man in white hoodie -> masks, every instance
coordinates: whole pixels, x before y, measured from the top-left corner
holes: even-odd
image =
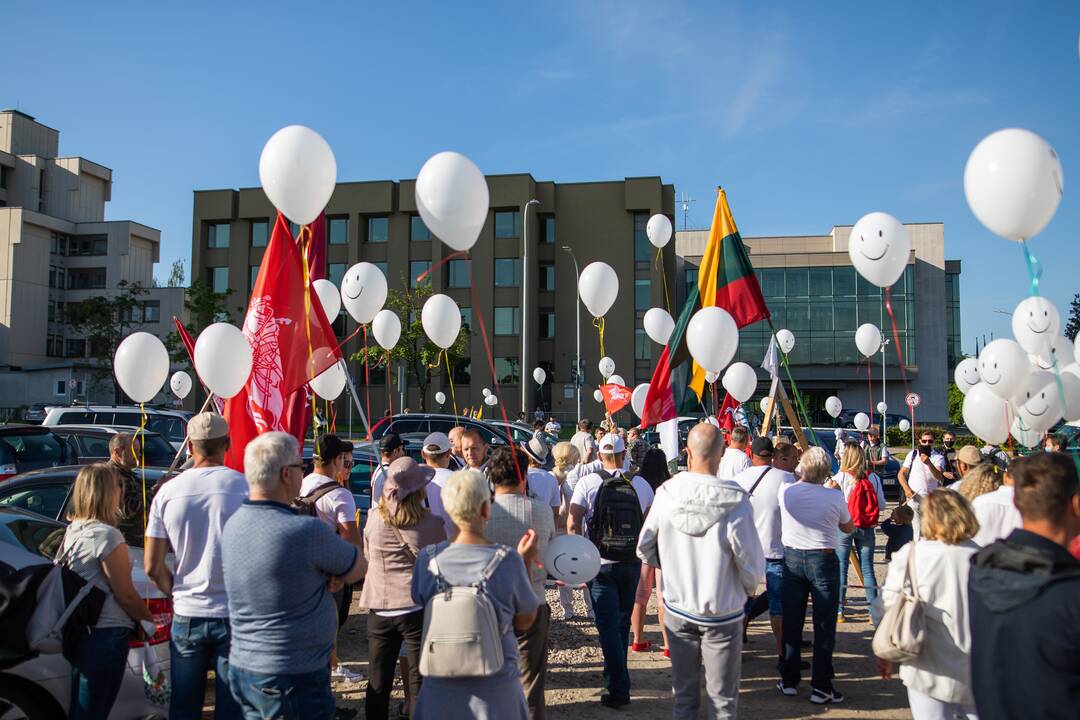
[[[745,604],[765,573],[765,561],[747,492],[716,477],[724,447],[719,428],[703,423],[693,427],[687,438],[688,469],[667,481],[657,491],[651,511],[642,528],[637,553],[643,561],[663,570],[665,617],[671,656],[674,700],[672,718],[697,718],[700,701],[700,672],[704,665],[711,718],[735,718],[741,669],[742,625]]]

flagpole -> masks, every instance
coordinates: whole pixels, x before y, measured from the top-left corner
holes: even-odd
[[[177,466],[181,455],[185,452],[189,439],[189,431],[185,430],[185,437],[180,449],[177,452],[165,476],[167,478],[171,475]],[[207,408],[214,397],[214,393],[208,393],[207,397],[199,413],[206,412]]]
[[[355,406],[363,424],[366,432],[367,438],[370,440],[372,436],[368,419],[360,403],[352,378],[348,373],[343,359],[339,361],[345,371],[346,383]]]

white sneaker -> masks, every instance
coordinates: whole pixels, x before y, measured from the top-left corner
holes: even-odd
[[[331,672],[331,676],[332,680],[338,680],[348,682],[359,682],[364,679],[364,675],[361,673],[355,673],[339,663]]]

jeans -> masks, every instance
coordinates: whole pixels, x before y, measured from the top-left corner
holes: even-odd
[[[633,609],[636,589],[640,576],[640,560],[601,564],[599,573],[589,584],[596,624],[604,660],[603,681],[608,694],[615,700],[630,700],[630,682],[627,664],[631,614]]]
[[[838,531],[838,548],[837,552],[839,569],[839,602],[842,609],[846,595],[850,556],[853,544],[857,553],[863,576],[866,599],[868,604],[874,601],[879,596],[873,566],[873,559],[875,547],[875,528],[855,528],[853,532],[849,534]]]
[[[301,674],[266,674],[249,671],[234,666],[229,668],[228,682],[245,720],[331,720],[334,714],[335,702],[330,686],[329,668]]]
[[[742,632],[741,619],[715,627],[703,626],[681,619],[668,612],[665,617],[672,667],[672,687],[674,699],[672,713],[673,720],[695,720],[698,716],[701,695],[700,678],[702,666],[705,671],[705,688],[709,702],[706,715],[711,720],[737,717],[737,703],[741,670]]]
[[[242,717],[240,708],[230,692],[228,681],[228,662],[230,638],[228,618],[200,618],[174,615],[171,631],[170,656],[172,685],[169,709],[170,720],[196,720],[201,719],[208,671],[213,669],[216,676],[215,685],[214,718],[221,720],[234,720]]]
[[[537,609],[537,615],[532,625],[524,631],[514,630],[518,642],[519,664],[522,685],[529,711],[529,720],[543,720],[546,716],[545,694],[551,614],[549,605],[544,601]]]
[[[422,640],[424,612],[419,610],[405,615],[385,617],[370,612],[367,617],[367,627],[369,654],[369,680],[365,698],[365,716],[371,720],[384,719],[389,717],[390,702],[400,650],[404,649],[409,661],[409,689],[413,703],[419,696],[421,685],[419,663]]]
[[[119,692],[123,680],[129,648],[128,642],[132,632],[130,628],[107,627],[90,629],[89,634],[80,639],[75,647],[72,662],[69,718],[81,720],[106,720]]]
[[[782,594],[783,607],[781,676],[785,687],[796,688],[801,679],[800,666],[800,652],[808,595],[813,600],[813,649],[811,687],[826,692],[832,692],[834,672],[832,658],[835,642],[836,618],[839,602],[838,588],[839,580],[838,559],[833,550],[801,550],[785,548]]]

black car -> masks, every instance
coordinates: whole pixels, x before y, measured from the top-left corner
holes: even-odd
[[[390,431],[400,435],[413,434],[426,436],[433,432],[442,432],[448,434],[451,428],[459,425],[469,429],[476,429],[488,445],[496,446],[508,444],[508,436],[506,432],[479,420],[448,414],[424,413],[405,413],[381,418],[372,428],[372,437],[377,441]]]
[[[77,452],[68,442],[54,433],[51,428],[39,426],[13,425],[0,426],[0,481],[4,481],[16,475],[27,471],[72,464],[77,461]]]
[[[87,464],[106,461],[110,456],[108,445],[113,436],[120,433],[130,433],[136,436],[136,451],[143,456],[143,464],[148,467],[169,467],[176,454],[171,444],[158,433],[141,430],[135,427],[80,425],[58,425],[51,428],[55,434],[66,439],[75,446],[80,464]]]
[[[65,521],[71,492],[76,476],[83,467],[76,464],[32,471],[21,474],[0,485],[0,505],[22,508],[59,521]],[[166,470],[148,468],[144,471],[138,469],[134,470],[136,477],[143,477],[146,483],[148,497],[152,488],[156,487],[166,475]]]

